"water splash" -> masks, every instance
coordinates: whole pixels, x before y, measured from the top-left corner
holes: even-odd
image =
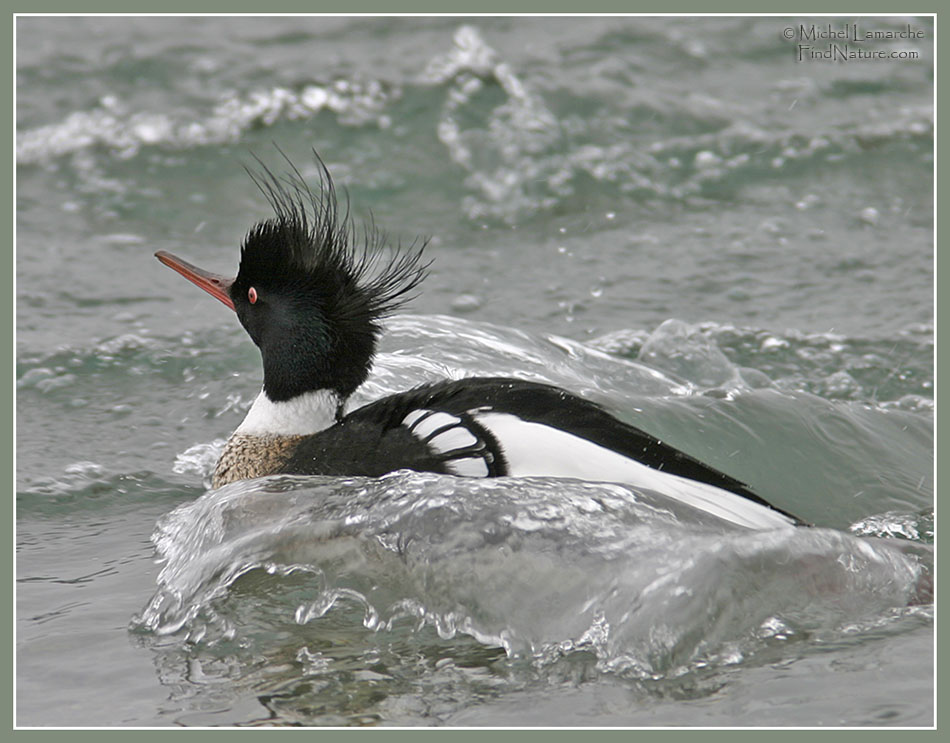
[[[179,114],[133,110],[115,95],[104,96],[96,107],[86,111],[75,111],[59,122],[17,132],[16,144],[17,163],[22,164],[41,163],[66,155],[103,147],[121,159],[133,158],[143,147],[159,145],[181,150],[238,142],[254,126],[271,126],[279,122],[311,118],[325,110],[333,113],[341,124],[355,126],[373,123],[381,127],[388,126],[388,120],[383,112],[399,93],[398,89],[376,80],[358,80],[338,79],[326,84],[306,84],[296,89],[281,87],[251,91],[245,94],[230,94],[217,103],[209,115],[203,118],[186,118]]]
[[[552,152],[562,139],[559,121],[542,99],[484,40],[474,27],[464,25],[454,33],[452,50],[432,59],[421,78],[424,83],[449,87],[437,129],[438,137],[454,161],[470,174],[465,183],[477,191],[478,196],[466,198],[464,206],[470,218],[477,219],[483,216],[512,217],[520,213],[551,208],[557,199],[532,186],[538,182],[553,190],[570,174],[568,170],[551,171],[552,160],[544,154]],[[502,96],[502,101],[484,116],[483,126],[465,126],[461,123],[473,113],[482,120],[480,98],[490,98],[496,85]]]
[[[818,529],[753,532],[732,526],[656,494],[615,485],[531,478],[482,481],[403,471],[377,480],[277,477],[228,485],[168,514],[153,537],[163,562],[158,591],[134,623],[159,635],[186,630],[191,640],[215,643],[241,632],[230,617],[228,594],[239,577],[258,570],[274,576],[309,575],[311,581],[299,585],[284,610],[300,625],[319,621],[342,603],[358,609],[362,625],[373,632],[391,632],[408,621],[415,629],[430,625],[446,641],[462,634],[504,649],[510,656],[544,663],[574,652],[593,653],[601,670],[647,678],[682,673],[699,665],[733,663],[756,652],[779,632],[789,637],[835,627],[913,600],[928,554],[902,552],[887,542],[862,540],[837,531]],[[314,592],[304,602],[300,590]]]
[[[698,386],[728,386],[744,381],[748,387],[773,386],[780,390],[808,392],[831,400],[862,401],[877,405],[924,412],[932,411],[934,335],[932,326],[910,326],[899,333],[897,339],[878,340],[826,332],[818,333],[789,330],[779,333],[773,330],[712,322],[693,324],[671,319],[651,331],[619,330],[589,341],[587,345],[625,358],[636,358]]]

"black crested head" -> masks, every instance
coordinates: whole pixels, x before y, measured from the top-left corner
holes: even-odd
[[[384,236],[370,220],[356,233],[347,208],[340,214],[334,187],[327,167],[314,151],[320,172],[317,188],[312,190],[285,155],[290,171],[278,177],[257,159],[260,170],[246,170],[273,207],[275,216],[252,227],[242,243],[240,268],[229,292],[240,321],[261,351],[264,370],[264,392],[274,402],[287,400],[307,392],[330,388],[345,398],[367,379],[381,328],[379,321],[405,304],[425,276],[428,265],[421,258],[426,243],[388,250]]]

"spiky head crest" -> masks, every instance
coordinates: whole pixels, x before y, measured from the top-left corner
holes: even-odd
[[[332,389],[345,398],[365,380],[374,356],[382,318],[403,306],[426,274],[428,264],[421,259],[426,242],[415,242],[407,250],[387,248],[385,237],[370,220],[356,234],[347,203],[341,216],[332,179],[320,156],[313,152],[321,172],[316,189],[311,188],[283,152],[290,171],[277,176],[256,157],[259,169],[245,168],[272,207],[275,216],[253,226],[243,240],[239,271],[229,291],[241,323],[261,350],[264,368],[264,392],[273,401],[284,401],[313,390]]]

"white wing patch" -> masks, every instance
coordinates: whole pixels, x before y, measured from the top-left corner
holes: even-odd
[[[508,475],[520,476],[568,477],[593,481],[614,482],[647,488],[739,525],[755,529],[789,528],[794,523],[781,513],[736,494],[714,486],[654,469],[583,438],[543,424],[526,421],[512,414],[472,411],[476,421],[495,436],[508,463]]]
[[[414,424],[422,418],[432,414],[432,411],[424,410],[414,410],[402,421],[402,425],[404,425],[411,429],[413,428]]]
[[[414,434],[428,443],[434,449],[441,453],[446,453],[454,449],[463,448],[477,444],[478,440],[472,433],[465,428],[460,418],[443,412],[421,411],[415,411],[404,420],[404,425],[408,425]],[[423,416],[416,416],[417,412],[422,412]],[[409,423],[412,417],[413,422]]]
[[[486,477],[490,475],[489,464],[492,460],[492,455],[483,441],[467,427],[465,421],[458,417],[444,412],[425,410],[417,410],[412,412],[403,419],[402,425],[408,427],[412,434],[424,442],[436,456],[440,457],[451,472],[459,476]]]

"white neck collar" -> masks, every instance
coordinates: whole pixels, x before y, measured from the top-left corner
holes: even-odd
[[[251,406],[244,420],[234,432],[254,435],[307,435],[321,431],[335,424],[337,420],[337,413],[343,401],[339,394],[332,390],[325,389],[302,394],[287,401],[273,402],[262,391]]]

